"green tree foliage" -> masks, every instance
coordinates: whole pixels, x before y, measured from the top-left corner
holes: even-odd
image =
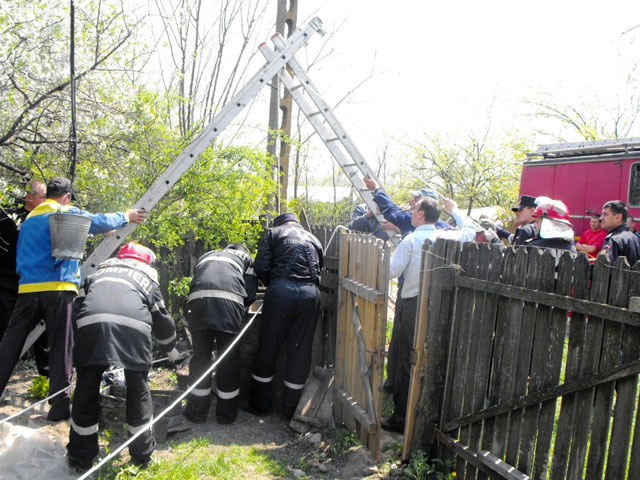
[[[431,185],[441,194],[456,200],[460,207],[469,211],[473,208],[489,206],[510,206],[517,197],[521,170],[528,148],[525,141],[515,136],[498,143],[486,134],[481,137],[471,133],[464,143],[442,138],[437,135],[425,136],[423,140],[414,144],[412,148],[414,156],[410,169],[415,174],[407,185],[411,189],[417,189],[427,184]]]

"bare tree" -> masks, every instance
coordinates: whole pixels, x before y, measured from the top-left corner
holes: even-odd
[[[211,120],[216,113],[235,93],[244,78],[256,50],[253,46],[263,25],[267,0],[221,0],[204,2],[200,0],[154,0],[156,10],[163,28],[155,43],[161,46],[166,44],[166,52],[160,47],[160,61],[165,90],[178,92],[178,124],[182,135],[187,137],[205,123]]]

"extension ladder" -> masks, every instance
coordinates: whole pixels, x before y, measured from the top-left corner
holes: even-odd
[[[373,198],[373,192],[367,189],[363,181],[363,177],[369,177],[375,180],[381,191],[385,192],[375,173],[366,161],[364,157],[344,129],[326,101],[321,98],[316,87],[306,72],[297,61],[293,55],[287,63],[294,76],[290,75],[286,68],[282,68],[278,74],[280,79],[292,96],[347,177],[369,208],[374,214],[378,222],[382,224],[384,218],[377,208]],[[272,61],[287,48],[287,43],[278,32],[272,38],[275,48],[275,53],[264,43],[259,46],[259,50],[268,61]],[[391,241],[397,246],[399,236],[389,235]],[[313,105],[305,98],[304,91],[309,96]],[[324,117],[324,123],[319,117]]]

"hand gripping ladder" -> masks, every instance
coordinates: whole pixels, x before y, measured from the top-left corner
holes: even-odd
[[[310,21],[304,30],[298,30],[291,35],[289,43],[263,66],[259,70],[218,113],[196,138],[185,149],[177,158],[155,181],[133,208],[151,210],[210,145],[214,142],[217,137],[256,95],[284,66],[297,50],[304,46],[309,38],[315,33],[323,35],[322,21],[316,17]],[[128,224],[110,237],[104,239],[82,265],[81,273],[83,278],[94,272],[100,264],[110,256],[122,242],[135,228],[137,224]],[[42,333],[45,329],[43,324],[38,324],[29,335],[24,343],[22,353],[26,352]]]
[[[380,188],[384,192],[376,175],[346,132],[330,107],[320,96],[317,88],[304,70],[292,55],[287,63],[293,74],[293,78],[284,67],[278,72],[279,77],[298,105],[329,150],[348,178],[380,223],[385,220],[379,212],[373,199],[373,192],[366,188],[362,178],[367,177],[373,178]],[[264,43],[259,46],[259,50],[268,61],[273,61],[279,55],[286,51],[293,40],[290,36],[286,42],[279,33],[271,37],[275,47],[275,52]],[[400,239],[396,236],[389,235],[392,242],[397,245]],[[315,107],[304,97],[305,90]],[[324,123],[319,117],[324,117]]]
[[[288,43],[264,65],[260,69],[219,112],[203,130],[199,135],[155,181],[133,208],[151,210],[209,146],[213,143],[216,138],[269,81],[280,71],[297,50],[301,48],[314,33],[324,34],[321,20],[316,17],[310,21],[304,30],[298,30],[292,34]],[[81,276],[85,277],[95,271],[101,262],[107,259],[116,249],[127,235],[133,231],[136,225],[131,223],[116,232],[112,237],[105,238],[83,264]]]

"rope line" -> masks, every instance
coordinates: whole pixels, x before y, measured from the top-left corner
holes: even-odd
[[[27,407],[21,411],[4,419],[0,420],[0,424],[7,422],[12,419],[17,417],[43,403],[70,389],[71,385],[68,386],[49,396]]]
[[[261,305],[253,316],[223,354],[186,390],[164,410],[145,425],[135,434],[97,464],[76,480],[84,480],[111,460],[125,448],[154,425],[159,420],[163,417],[179,403],[203,380],[210,374],[238,342],[246,332],[262,309]]]

